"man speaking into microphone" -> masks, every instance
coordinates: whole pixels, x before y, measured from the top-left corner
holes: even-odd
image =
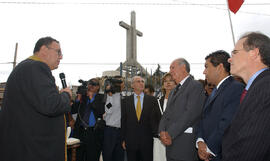
[[[17,65],[8,78],[5,90],[1,114],[0,115],[0,161],[62,161],[66,160],[65,131],[65,120],[64,113],[69,112],[70,110],[71,89],[65,88],[59,92],[56,86],[54,77],[50,71],[57,68],[63,56],[62,55],[60,45],[58,41],[50,37],[45,37],[38,40],[34,49],[34,54]]]

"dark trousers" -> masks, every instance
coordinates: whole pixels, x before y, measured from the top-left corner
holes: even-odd
[[[77,161],[99,161],[100,156],[102,148],[103,138],[103,130],[95,130],[92,128],[88,128],[86,129],[82,127],[79,129],[80,141],[82,142],[80,146],[77,151]]]
[[[111,126],[106,126],[104,130],[104,138],[102,156],[103,154],[103,161],[124,161],[124,151],[121,144],[121,139],[120,128],[110,127]]]
[[[148,145],[141,143],[139,147],[135,149],[133,148],[128,148],[127,146],[127,160],[130,161],[153,161],[153,143],[152,145]]]
[[[213,157],[212,156],[211,161],[221,161],[221,154],[219,154],[215,157]],[[201,160],[198,156],[198,161],[204,161],[202,160]]]
[[[204,160],[200,160],[198,155],[196,158],[195,156],[195,159],[188,159],[190,160],[186,159],[176,159],[166,156],[167,161],[202,161]],[[217,160],[212,160],[211,158],[211,161],[215,161]]]

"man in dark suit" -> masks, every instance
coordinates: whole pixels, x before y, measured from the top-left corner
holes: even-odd
[[[131,85],[135,93],[130,96],[126,97],[122,111],[122,128],[121,126],[123,143],[122,146],[127,152],[127,157],[128,161],[153,161],[153,145],[154,119],[155,121],[154,114],[154,110],[158,109],[158,104],[156,98],[152,96],[146,95],[143,93],[144,87],[144,81],[140,76],[136,76],[132,78]]]
[[[196,146],[198,149],[198,154],[201,160],[206,160],[221,161],[221,143],[223,134],[225,130],[229,125],[239,105],[240,101],[240,97],[242,92],[244,88],[244,85],[235,80],[230,75],[230,65],[228,61],[230,57],[228,53],[224,51],[220,50],[212,53],[205,57],[205,68],[204,72],[207,82],[215,85],[215,87],[211,94],[206,101],[204,106],[202,118],[200,122],[198,130]]]
[[[269,68],[270,62],[270,39],[266,35],[256,32],[252,32],[246,34],[240,38],[232,52],[232,56],[229,60],[231,67],[230,73],[242,77],[245,83],[247,84],[240,100],[240,105],[237,112],[230,125],[225,131],[222,143],[222,161],[270,161],[270,72]]]
[[[205,97],[203,86],[200,82],[193,80],[192,76],[189,75],[190,69],[190,65],[184,58],[180,58],[173,61],[170,66],[170,72],[173,78],[176,82],[178,84],[175,89],[173,89],[169,96],[166,110],[161,119],[159,126],[160,138],[162,142],[166,145],[166,153],[167,161],[191,161],[198,160],[197,154],[195,146],[196,138],[194,131],[194,126],[196,126],[200,118]]]

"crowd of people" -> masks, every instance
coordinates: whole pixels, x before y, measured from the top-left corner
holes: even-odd
[[[132,94],[127,96],[122,93],[125,87],[123,78],[119,76],[114,77],[111,84],[105,85],[105,93],[101,95],[99,80],[95,78],[89,79],[85,93],[78,93],[75,100],[71,101],[71,92],[69,88],[65,88],[59,91],[56,86],[51,71],[57,68],[62,58],[61,48],[58,41],[50,37],[45,37],[38,40],[32,56],[23,61],[13,70],[8,79],[4,96],[3,105],[0,114],[0,161],[68,161],[68,154],[65,135],[67,125],[72,125],[72,136],[81,140],[80,145],[77,150],[77,161],[99,161],[101,155],[104,161],[197,161],[201,160],[208,161],[265,161],[270,160],[270,75],[270,38],[260,32],[249,32],[240,37],[233,50],[230,54],[223,50],[214,51],[205,56],[205,68],[203,72],[206,80],[195,80],[190,73],[190,65],[186,58],[177,58],[171,62],[170,71],[162,77],[162,95],[157,98],[154,95],[155,91],[151,84],[145,85],[144,79],[140,76],[134,76],[131,80]],[[76,120],[71,121],[67,124],[66,113],[77,114]]]

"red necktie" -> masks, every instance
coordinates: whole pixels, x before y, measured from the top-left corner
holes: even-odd
[[[240,99],[240,104],[241,104],[244,98],[247,93],[247,90],[245,88],[244,91],[243,91],[241,96]]]

